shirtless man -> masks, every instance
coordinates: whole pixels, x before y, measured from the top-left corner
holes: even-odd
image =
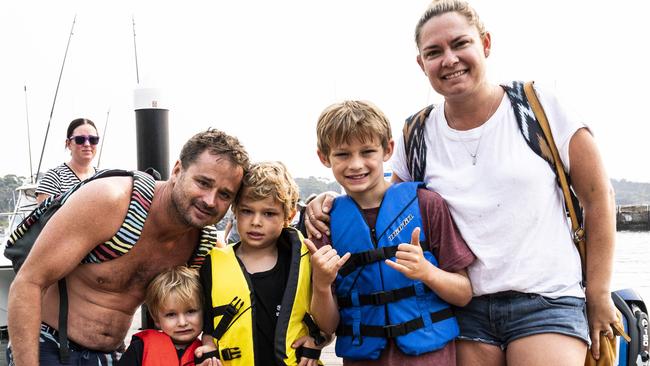
[[[127,213],[134,184],[131,177],[115,177],[99,179],[80,188],[50,220],[39,236],[29,256],[16,276],[9,291],[8,310],[8,326],[11,340],[9,354],[15,365],[38,365],[40,348],[40,363],[44,365],[58,364],[58,350],[54,341],[58,326],[59,305],[58,280],[65,277],[69,302],[68,333],[72,358],[90,358],[78,364],[109,365],[115,360],[115,352],[122,344],[137,309],[143,301],[147,284],[155,275],[168,268],[187,263],[193,257],[203,227],[216,223],[224,216],[240,186],[244,170],[248,168],[248,155],[236,139],[216,130],[196,134],[186,143],[168,181],[156,182],[152,202],[138,241],[126,254],[105,262],[89,264],[79,264],[99,244],[112,238],[121,226]]]

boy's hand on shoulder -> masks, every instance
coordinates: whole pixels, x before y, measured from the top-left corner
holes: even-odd
[[[410,279],[417,280],[424,282],[429,274],[433,266],[424,256],[419,240],[420,228],[415,228],[412,233],[411,238],[411,243],[404,243],[399,245],[396,255],[396,262],[386,258],[385,262],[388,266],[398,271]]]
[[[335,192],[323,192],[309,202],[305,211],[304,212],[306,216],[304,221],[309,237],[315,237],[320,239],[324,233],[326,235],[330,235],[329,226],[329,212],[333,204],[334,199],[338,194]]]
[[[309,250],[311,255],[312,272],[312,277],[313,283],[316,288],[329,288],[334,281],[339,270],[347,261],[350,258],[351,254],[347,253],[341,257],[331,245],[326,245],[318,249],[316,247],[309,239],[305,239],[305,244]]]

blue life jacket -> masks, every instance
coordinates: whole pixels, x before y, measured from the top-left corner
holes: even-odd
[[[388,338],[393,338],[401,351],[409,355],[417,355],[440,349],[459,334],[459,328],[450,306],[420,281],[411,280],[399,272],[387,266],[383,261],[388,258],[394,259],[398,244],[410,242],[412,232],[417,226],[423,229],[416,189],[426,187],[421,183],[411,182],[392,185],[385,193],[378,215],[375,228],[369,228],[358,205],[348,195],[335,198],[331,213],[331,238],[334,248],[340,253],[349,252],[353,254],[346,264],[340,269],[336,279],[336,292],[340,314],[340,322],[337,332],[336,353],[339,357],[358,360],[379,358],[382,350],[386,347]],[[437,261],[426,244],[422,244],[425,258],[437,267]],[[422,229],[420,236],[421,243],[426,240]]]

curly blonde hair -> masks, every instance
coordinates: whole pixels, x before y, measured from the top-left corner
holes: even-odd
[[[278,161],[270,161],[252,164],[242,180],[242,186],[235,199],[233,205],[235,213],[241,200],[244,196],[255,201],[271,197],[283,205],[284,218],[286,222],[292,217],[296,210],[296,206],[299,199],[299,188],[288,171],[284,164]]]

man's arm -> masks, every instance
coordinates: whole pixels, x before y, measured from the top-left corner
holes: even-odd
[[[38,365],[39,335],[42,312],[42,305],[58,308],[58,304],[42,304],[43,297],[47,289],[76,268],[84,256],[92,250],[97,244],[110,238],[120,225],[128,207],[132,183],[130,178],[106,178],[88,184],[72,195],[50,220],[38,237],[28,257],[13,281],[8,296],[8,326],[15,365]]]
[[[586,261],[586,297],[591,339],[593,343],[591,351],[596,359],[600,352],[600,332],[607,331],[612,332],[610,324],[616,321],[615,309],[610,294],[610,283],[613,265],[615,232],[615,207],[614,194],[593,138],[589,132],[584,128],[577,131],[571,139],[569,147],[570,165],[570,173],[572,184],[584,210],[584,223],[586,234],[586,246],[588,250]]]

